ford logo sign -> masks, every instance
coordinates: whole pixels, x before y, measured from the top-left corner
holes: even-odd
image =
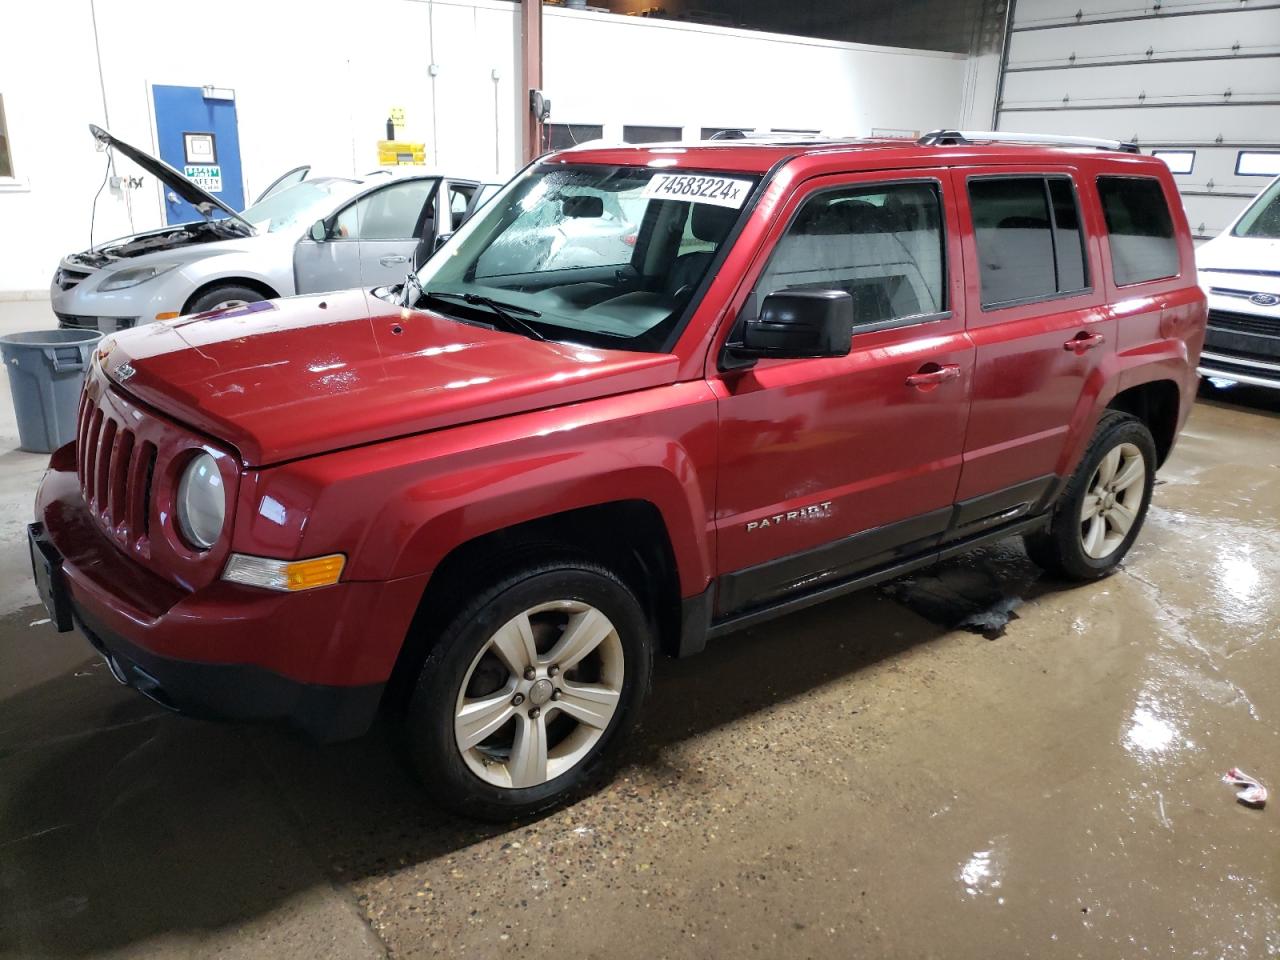
[[[1280,303],[1280,295],[1268,293],[1254,293],[1249,298],[1249,302],[1258,306],[1275,306]]]

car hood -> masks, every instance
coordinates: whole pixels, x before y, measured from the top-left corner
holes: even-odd
[[[1237,237],[1224,233],[1199,247],[1196,252],[1198,270],[1208,271],[1247,272],[1280,276],[1280,240],[1272,239]]]
[[[119,140],[97,125],[90,124],[90,130],[95,139],[106,146],[115,149],[161,181],[182,199],[209,216],[215,207],[253,230],[252,226],[241,217],[239,213],[211,194],[201,188],[181,173],[161,160]]]
[[[112,335],[98,353],[105,374],[136,398],[206,434],[234,445],[246,465],[262,466],[356,445],[673,383],[678,361],[673,355],[604,350],[544,341],[461,323],[427,311],[400,308],[358,290],[264,302],[152,324]]]

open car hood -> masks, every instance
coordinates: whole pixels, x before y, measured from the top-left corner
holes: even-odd
[[[208,217],[216,207],[252,231],[256,232],[249,222],[222,201],[201,188],[181,173],[161,160],[139,150],[131,145],[119,140],[97,125],[90,123],[90,131],[98,142],[118,151],[161,181],[182,199],[194,206]]]
[[[530,338],[454,321],[427,310],[398,308],[358,290],[261,302],[139,327],[107,337],[100,349],[102,371],[123,390],[177,420],[237,448],[245,465],[262,466],[358,445],[673,383],[678,363],[674,355],[605,350]]]

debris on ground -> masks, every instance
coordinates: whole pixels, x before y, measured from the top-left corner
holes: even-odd
[[[1237,799],[1241,804],[1258,809],[1264,808],[1268,795],[1267,789],[1261,782],[1238,769],[1233,767],[1222,777],[1222,782],[1241,788],[1237,793]]]

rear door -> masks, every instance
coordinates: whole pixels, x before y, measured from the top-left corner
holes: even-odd
[[[410,270],[438,183],[436,179],[413,179],[388,184],[366,194],[343,207],[326,221],[326,238],[319,241],[306,237],[295,247],[295,272],[299,294],[357,287],[370,287],[400,282]]]
[[[720,464],[716,513],[720,614],[746,609],[919,552],[937,543],[948,525],[960,472],[974,353],[965,331],[957,218],[946,171],[912,171],[900,175],[852,174],[810,180],[788,200],[765,245],[772,250],[733,306],[738,319],[755,314],[769,292],[792,289],[842,289],[853,295],[857,319],[848,357],[804,360],[764,360],[745,370],[715,371],[709,380],[720,399]]]
[[[1068,440],[1095,408],[1094,399],[1105,386],[1108,359],[1115,351],[1116,319],[1106,300],[1099,257],[1100,225],[1094,186],[1071,164],[1040,167],[966,168],[953,173],[965,225],[964,247],[968,330],[977,348],[973,398],[960,481],[955,537],[1030,512],[1065,470]]]

